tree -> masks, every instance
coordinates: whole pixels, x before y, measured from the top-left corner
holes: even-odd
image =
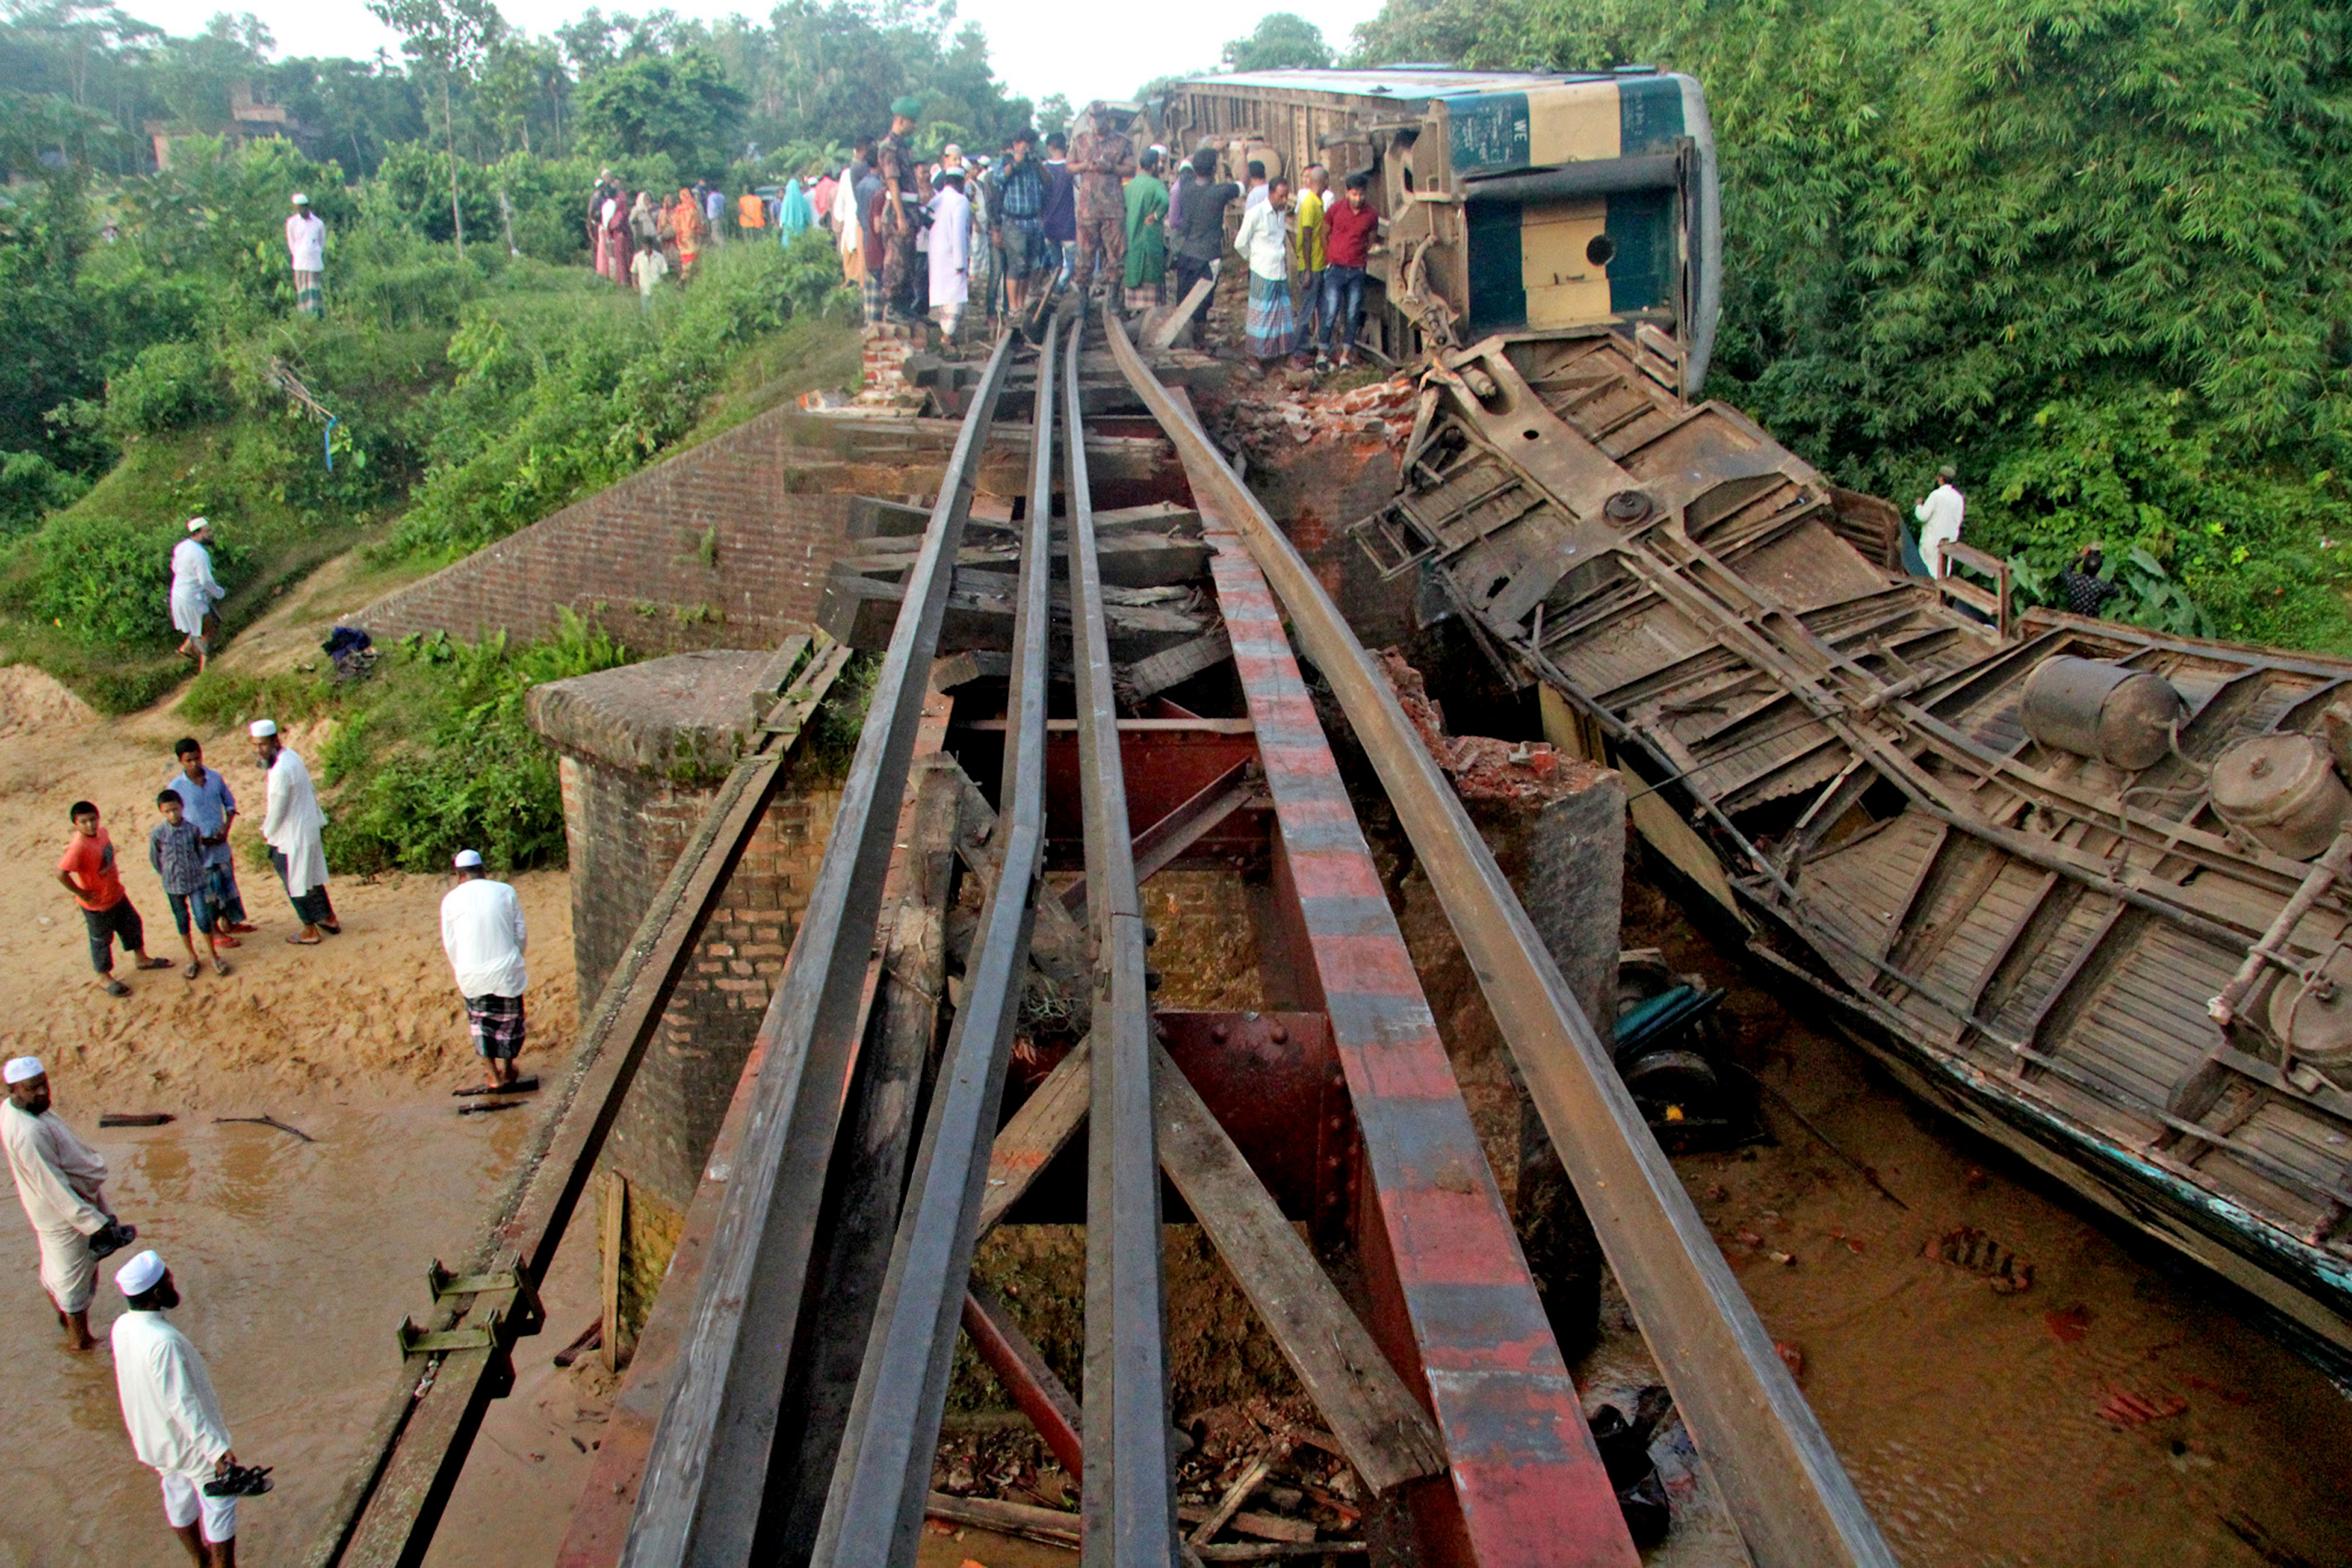
[[[1263,16],[1250,37],[1227,42],[1223,57],[1237,73],[1293,68],[1328,68],[1332,63],[1332,53],[1319,28],[1294,12],[1271,12]]]
[[[683,165],[726,163],[748,100],[729,83],[717,58],[698,46],[670,54],[646,53],[613,65],[583,85],[577,96],[576,117],[581,132],[607,150],[634,157],[665,153]]]
[[[1067,132],[1074,117],[1073,104],[1066,94],[1055,93],[1048,95],[1038,102],[1036,112],[1037,128],[1042,137]]]
[[[491,0],[368,0],[367,9],[381,21],[404,36],[405,52],[439,74],[449,167],[450,200],[457,253],[462,262],[464,244],[452,103],[452,81],[460,72],[470,73],[488,44],[504,31],[504,23]]]

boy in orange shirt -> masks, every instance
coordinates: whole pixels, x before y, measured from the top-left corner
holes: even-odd
[[[100,823],[99,808],[89,801],[78,801],[68,809],[73,834],[58,866],[58,879],[78,900],[87,929],[92,964],[101,988],[113,996],[127,995],[130,989],[112,974],[112,943],[119,938],[125,950],[134,954],[140,970],[173,968],[172,959],[150,957],[144,952],[142,922],[122,887],[112,844]]]

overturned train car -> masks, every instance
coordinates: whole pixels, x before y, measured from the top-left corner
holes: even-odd
[[[2177,637],[2038,610],[2012,618],[1999,561],[1958,551],[1988,581],[1916,579],[1888,569],[1893,509],[1841,492],[1733,408],[1696,403],[1620,327],[1496,336],[1437,357],[1394,503],[1355,526],[1354,538],[1390,579],[1436,584],[1510,674],[1551,687],[1547,725],[1562,742],[1610,755],[1656,789],[1636,792],[1636,826],[1751,924],[1757,956],[1811,992],[1910,1089],[2263,1300],[2326,1361],[2352,1363],[2352,662]]]
[[[1507,331],[1546,331],[1610,326],[1633,334],[1666,366],[1677,390],[1695,396],[1711,355],[1720,297],[1721,252],[1715,144],[1703,94],[1694,78],[1634,67],[1606,74],[1560,76],[1399,67],[1368,71],[1287,70],[1204,78],[1180,83],[1159,106],[1166,143],[1182,154],[1213,145],[1234,179],[1250,160],[1293,182],[1308,164],[1323,164],[1337,194],[1349,173],[1365,172],[1383,225],[1368,279],[1390,354],[1399,359]]]

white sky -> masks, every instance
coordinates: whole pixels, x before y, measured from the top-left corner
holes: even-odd
[[[1291,9],[1318,26],[1337,51],[1347,48],[1354,26],[1377,14],[1380,0],[1287,0],[1192,12],[1182,27],[1171,27],[1166,12],[1154,14],[1153,24],[1105,29],[1091,24],[1092,0],[959,0],[959,21],[977,21],[988,35],[996,72],[1012,92],[1039,99],[1059,90],[1081,104],[1089,97],[1122,97],[1155,76],[1213,68],[1225,39],[1248,33],[1266,10]],[[177,36],[199,31],[216,10],[252,11],[271,30],[281,55],[367,57],[382,46],[398,57],[398,38],[370,16],[360,0],[123,0],[125,10]],[[500,8],[510,24],[542,36],[587,8],[592,0],[500,0]],[[764,16],[760,0],[671,0],[668,7],[684,16],[717,19],[732,13]],[[602,10],[639,15],[662,7],[659,0],[603,0]]]

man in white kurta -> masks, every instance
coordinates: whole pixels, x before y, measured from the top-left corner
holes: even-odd
[[[28,1055],[8,1061],[5,1069],[8,1103],[0,1109],[0,1137],[20,1203],[38,1239],[41,1283],[56,1307],[71,1349],[84,1352],[95,1346],[87,1323],[98,1262],[89,1238],[110,1228],[114,1217],[105,1202],[101,1187],[109,1170],[103,1159],[79,1138],[52,1110],[49,1083],[40,1060]]]
[[[1959,541],[1965,515],[1965,499],[1955,484],[1956,471],[1948,466],[1938,470],[1938,486],[1915,506],[1915,517],[1919,522],[1919,550],[1931,577],[1941,578],[1949,575],[1943,545]]]
[[[321,315],[323,308],[323,253],[327,226],[310,207],[308,196],[297,192],[290,196],[291,209],[285,230],[295,289],[297,311],[312,316]]]
[[[205,1495],[205,1486],[227,1474],[236,1462],[231,1437],[202,1355],[163,1313],[181,1302],[175,1281],[159,1256],[151,1248],[124,1264],[115,1277],[129,1309],[113,1322],[110,1334],[121,1408],[137,1458],[159,1473],[167,1521],[201,1568],[234,1568],[236,1499]]]
[[[525,923],[518,897],[511,885],[488,878],[478,851],[464,849],[453,860],[458,884],[445,896],[441,907],[441,930],[446,952],[467,1011],[470,1033],[478,1054],[486,1059],[488,1077],[483,1091],[517,1087],[516,1059],[525,1038]]]
[[[929,205],[931,221],[928,235],[929,300],[945,334],[951,339],[969,297],[971,216],[971,206],[963,191],[964,176],[960,170],[942,170],[939,176],[940,185]]]
[[[226,594],[215,578],[208,547],[213,536],[208,520],[199,517],[187,520],[185,538],[175,545],[171,561],[173,575],[169,602],[173,626],[185,637],[179,652],[195,656],[202,674],[208,657],[210,637],[206,621],[214,616],[214,606]]]
[[[307,765],[299,755],[282,745],[275,721],[258,719],[248,727],[258,761],[268,774],[263,831],[271,863],[279,875],[303,930],[285,940],[295,945],[318,945],[323,933],[337,934],[341,930],[327,893],[328,868],[321,840],[325,822]]]

